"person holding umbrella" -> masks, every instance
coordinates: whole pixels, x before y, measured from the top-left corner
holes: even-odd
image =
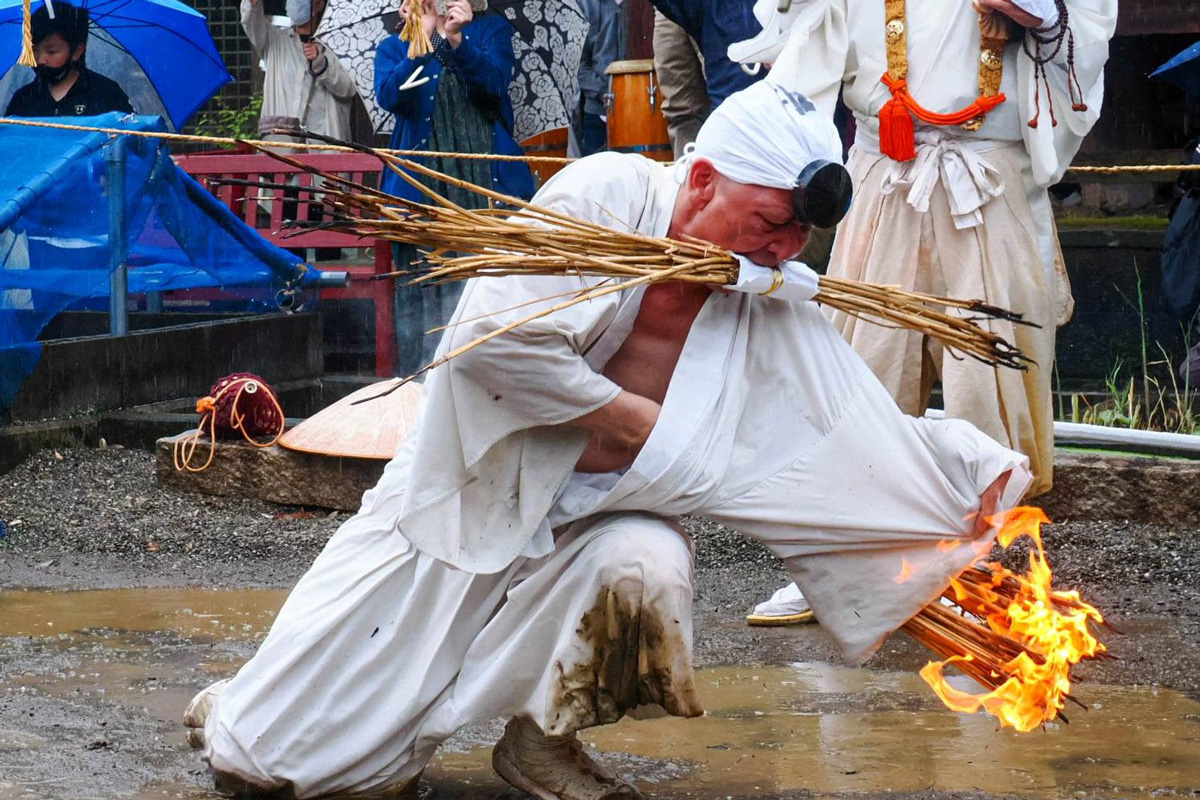
[[[34,52],[37,61],[35,80],[24,86],[15,93],[6,110],[6,116],[35,117],[94,116],[110,112],[134,112],[129,98],[117,82],[85,67],[89,23],[87,8],[79,8],[62,3],[55,6],[48,2],[32,14],[31,23]]]
[[[407,29],[428,39],[433,49],[424,55],[396,34],[378,44],[375,61],[375,93],[379,105],[396,116],[390,147],[402,150],[423,150],[449,153],[522,155],[522,151],[512,136],[513,112],[508,91],[514,68],[513,29],[509,22],[498,14],[475,14],[488,8],[485,0],[406,0],[401,12],[410,21]],[[462,291],[461,283],[426,287],[397,286],[396,312],[400,375],[410,374],[432,358],[441,334],[425,335],[448,321]],[[535,186],[527,163],[435,157],[425,161],[431,167],[462,180],[526,199],[531,198]],[[385,172],[382,187],[386,193],[418,201],[422,196],[396,173]],[[486,202],[479,195],[440,183],[432,188],[464,207],[475,208]],[[410,247],[395,247],[396,269],[406,269],[415,255]]]
[[[300,141],[297,136],[274,132],[307,130],[323,135],[343,139],[350,138],[351,102],[356,93],[353,80],[337,59],[312,37],[326,6],[326,0],[287,0],[287,14],[292,24],[291,28],[279,28],[268,22],[260,0],[241,0],[241,18],[243,27],[254,48],[265,61],[264,99],[259,124],[260,135],[286,141]]]

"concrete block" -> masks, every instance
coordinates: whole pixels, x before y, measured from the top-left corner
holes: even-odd
[[[216,379],[231,372],[252,371],[274,384],[320,377],[322,368],[320,321],[316,314],[272,314],[220,322],[208,322],[142,331],[119,337],[104,336],[44,342],[41,358],[19,392],[8,412],[14,421],[31,421],[89,414],[179,398],[193,398],[204,395]]]

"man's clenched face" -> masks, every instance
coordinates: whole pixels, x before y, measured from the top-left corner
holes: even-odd
[[[693,165],[683,190],[683,201],[678,208],[684,217],[678,229],[679,233],[704,239],[767,267],[773,267],[798,255],[807,241],[811,228],[799,222],[794,215],[791,190],[741,184],[720,175],[708,160],[698,159]]]

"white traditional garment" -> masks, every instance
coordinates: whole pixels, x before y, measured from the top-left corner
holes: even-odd
[[[278,28],[266,17],[263,7],[264,0],[253,3],[249,0],[241,0],[241,19],[243,27],[255,51],[264,60],[265,70],[260,128],[264,134],[276,127],[290,127],[288,120],[315,133],[342,139],[351,139],[350,115],[352,100],[357,92],[353,80],[336,57],[326,47],[323,57],[315,62],[318,70],[323,62],[327,67],[318,75],[312,75],[299,37],[292,28]]]
[[[643,511],[661,515],[704,514],[720,517],[748,535],[759,536],[758,514],[769,520],[770,542],[793,541],[796,554],[886,549],[895,556],[885,567],[899,573],[899,554],[916,564],[943,539],[962,539],[981,492],[1001,473],[1025,461],[960,422],[931,423],[906,417],[814,305],[743,294],[713,293],[697,317],[673,375],[660,419],[635,463],[622,475],[570,478],[588,434],[563,424],[609,402],[620,389],[600,372],[631,329],[642,294],[634,289],[561,310],[474,349],[431,374],[415,436],[383,477],[392,489],[376,491],[370,502],[390,505],[399,531],[420,550],[466,571],[492,572],[504,569],[518,556],[537,557],[552,551],[551,526],[600,512]],[[539,203],[608,225],[626,221],[642,233],[664,235],[687,164],[668,169],[642,158],[603,154],[569,167],[544,187]],[[804,587],[816,609],[828,604],[865,612],[852,629],[828,626],[850,660],[862,660],[970,560],[964,547],[944,561],[941,550],[930,556],[931,583],[919,589],[892,584],[864,591],[823,600],[820,586]],[[600,279],[535,277],[470,282],[442,350],[467,343]],[[846,556],[846,573],[866,576],[874,571]],[[1019,477],[1010,482],[1010,493],[1026,487]]]
[[[267,788],[289,788],[298,798],[396,787],[419,773],[439,743],[465,723],[524,714],[550,735],[614,721],[637,706],[656,704],[679,716],[699,715],[691,664],[691,549],[673,518],[704,513],[763,542],[782,559],[849,660],[862,661],[893,630],[935,597],[993,538],[971,536],[980,494],[1002,474],[1012,472],[1001,506],[1011,506],[1029,483],[1026,460],[962,422],[906,418],[813,303],[714,291],[692,325],[652,434],[628,470],[594,476],[572,472],[588,434],[563,424],[609,401],[620,390],[599,372],[631,331],[643,292],[631,290],[560,311],[491,341],[433,372],[424,390],[417,429],[290,596],[260,650],[218,697],[205,726],[205,757],[214,768]],[[666,233],[686,166],[668,168],[635,155],[605,153],[569,165],[543,188],[536,202],[584,218],[660,236]],[[586,283],[579,278],[476,279],[468,285],[441,351],[463,343]]]
[[[1068,0],[1076,72],[1087,110],[1071,110],[1065,44],[1047,67],[1057,125],[1052,125],[1048,99],[1042,87],[1039,112],[1033,64],[1014,38],[1005,50],[1001,90],[1008,99],[990,112],[978,131],[916,122],[917,159],[901,164],[879,154],[878,113],[891,95],[880,79],[887,69],[883,1],[800,0],[785,17],[769,17],[770,0],[760,0],[755,12],[771,22],[760,39],[730,48],[732,54],[775,62],[767,80],[803,93],[831,115],[839,93],[856,118],[857,132],[849,166],[855,185],[855,203],[839,228],[829,274],[968,298],[980,298],[1021,313],[1042,327],[1040,332],[991,324],[1039,362],[1032,375],[1020,376],[942,357],[941,349],[907,332],[884,334],[843,315],[834,315],[839,328],[909,414],[919,414],[927,401],[934,366],[940,361],[948,413],[965,419],[1031,457],[1036,477],[1031,496],[1050,489],[1053,455],[1049,370],[1053,364],[1055,327],[1070,318],[1072,303],[1046,188],[1059,180],[1100,112],[1103,95],[1103,70],[1116,18],[1116,0]],[[978,96],[979,18],[971,4],[952,0],[908,0],[906,19],[909,93],[931,111],[948,112],[969,105]],[[1041,17],[1049,5],[1030,0],[1020,6]],[[942,216],[952,225],[945,230],[929,216]]]

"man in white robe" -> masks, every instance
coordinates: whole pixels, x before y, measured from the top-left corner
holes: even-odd
[[[184,720],[222,786],[306,798],[336,794],[414,796],[418,777],[439,744],[463,725],[501,717],[510,720],[492,760],[504,780],[542,800],[592,800],[639,797],[633,786],[603,773],[583,752],[575,733],[649,704],[683,717],[700,715],[691,662],[692,545],[677,518],[700,513],[764,542],[790,569],[849,660],[861,661],[991,544],[987,512],[1011,506],[1029,484],[1027,460],[960,422],[907,419],[812,302],[816,276],[790,258],[802,248],[808,227],[796,216],[799,176],[819,160],[836,161],[840,146],[831,122],[802,97],[764,82],[733,96],[704,124],[693,156],[670,168],[637,156],[605,153],[572,164],[544,186],[535,201],[570,215],[651,235],[706,238],[746,256],[736,292],[669,283],[614,294],[544,316],[449,362],[428,377],[417,426],[355,516],[342,526],[289,597],[257,655],[232,678],[198,694]],[[440,351],[458,347],[600,279],[511,277],[470,281]]]

